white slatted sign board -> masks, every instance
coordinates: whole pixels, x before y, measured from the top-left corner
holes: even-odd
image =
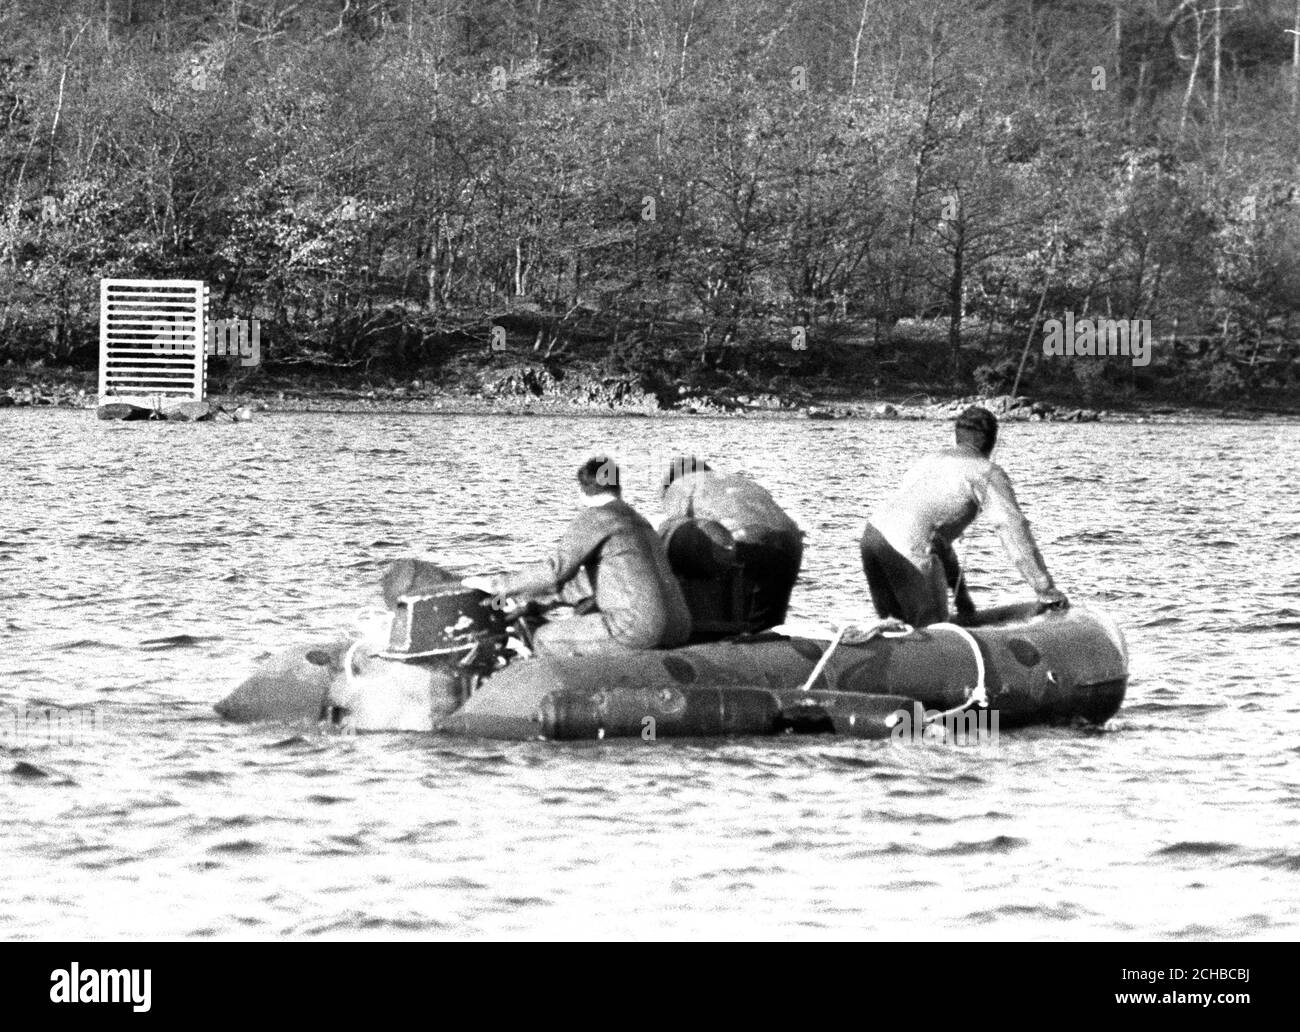
[[[161,407],[166,401],[203,400],[206,386],[206,343],[208,289],[203,281],[102,279],[100,295],[100,350],[99,401],[123,401],[145,406]]]

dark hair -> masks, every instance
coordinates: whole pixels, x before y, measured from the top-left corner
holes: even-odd
[[[665,490],[678,478],[698,472],[710,472],[711,468],[705,461],[698,459],[693,455],[678,455],[671,461],[663,479],[662,486]]]
[[[982,407],[973,405],[967,408],[958,416],[955,426],[955,438],[958,444],[969,444],[986,456],[990,455],[997,441],[998,425],[996,417],[990,412]]]
[[[614,460],[605,456],[598,456],[589,459],[577,470],[577,479],[582,493],[589,496],[609,493],[621,498],[621,479],[619,467]]]

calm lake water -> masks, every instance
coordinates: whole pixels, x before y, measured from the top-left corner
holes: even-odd
[[[402,734],[353,735],[221,723],[210,709],[267,650],[339,634],[377,601],[378,571],[401,554],[427,552],[464,571],[506,568],[544,552],[572,513],[572,469],[594,450],[614,450],[628,463],[626,498],[655,519],[653,479],[676,447],[757,476],[810,532],[794,616],[834,623],[867,612],[855,542],[867,512],[919,449],[946,442],[950,427],[935,423],[269,415],[242,426],[106,424],[81,411],[0,412],[0,936],[15,938],[570,936],[878,936],[904,938],[1294,938],[1300,928],[1300,431],[1295,424],[1007,425],[999,450],[1058,582],[1072,597],[1109,610],[1128,634],[1133,670],[1127,703],[1104,730],[1042,729],[1002,734],[996,749],[794,738],[713,743],[505,744]],[[980,603],[1026,596],[993,533],[977,523],[961,547]],[[86,707],[82,720],[53,727],[23,716],[41,706]]]

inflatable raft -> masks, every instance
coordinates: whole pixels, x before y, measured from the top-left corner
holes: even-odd
[[[345,642],[287,651],[270,659],[216,708],[227,720],[326,719],[364,729],[430,730],[495,739],[588,739],[831,733],[871,739],[916,734],[924,725],[1009,728],[1060,722],[1103,723],[1121,707],[1128,679],[1128,656],[1121,632],[1105,614],[1083,607],[1042,611],[1032,604],[984,611],[973,625],[944,624],[872,634],[863,640],[812,638],[773,631],[674,649],[588,657],[533,657],[479,669],[468,689],[464,671],[473,646],[410,653],[372,652]]]
[[[810,687],[803,687],[832,642],[767,633],[734,640],[618,657],[537,658],[514,664],[488,679],[465,703],[438,723],[442,730],[483,737],[576,739],[629,736],[764,735],[793,731],[828,732],[875,738],[917,731],[919,724],[987,708],[1002,729],[1077,719],[1101,724],[1119,709],[1127,684],[1127,656],[1121,635],[1105,616],[1081,608],[1038,614],[1035,607],[1019,607],[990,615],[999,622],[969,628],[946,624],[873,637],[862,643],[838,642]]]

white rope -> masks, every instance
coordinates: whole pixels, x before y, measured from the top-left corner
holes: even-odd
[[[353,668],[353,659],[357,650],[365,643],[364,639],[357,639],[347,650],[344,655],[342,664],[345,683],[348,689],[348,698],[352,699],[352,693],[356,691],[356,677]]]
[[[805,692],[810,690],[813,684],[821,674],[848,629],[850,625],[845,625],[838,630],[825,651],[819,659],[808,678],[802,685],[800,690]]]
[[[417,652],[407,652],[384,650],[373,653],[380,658],[407,661],[435,657],[447,656],[462,652],[469,652],[478,648],[479,642],[470,642],[444,648]]]
[[[801,687],[800,691],[809,691],[828,663],[832,654],[846,636],[852,633],[849,639],[849,645],[861,645],[876,637],[904,637],[914,633],[914,628],[896,618],[886,617],[865,629],[859,629],[850,624],[843,625],[835,634],[806,681]]]
[[[975,660],[977,677],[976,684],[965,702],[949,710],[937,713],[923,720],[925,725],[942,722],[963,712],[973,705],[986,709],[989,704],[987,693],[986,670],[982,655],[977,641],[966,629],[957,625],[947,622],[928,625],[927,629],[946,629],[956,632],[970,647]],[[885,726],[891,729],[904,719],[897,712],[885,718]]]
[[[929,629],[936,630],[941,628],[953,631],[963,638],[970,647],[975,660],[977,676],[976,684],[963,704],[938,714],[926,720],[926,724],[941,722],[957,715],[974,706],[987,709],[989,704],[986,681],[986,668],[977,640],[964,628],[952,623],[938,623],[929,625]]]

